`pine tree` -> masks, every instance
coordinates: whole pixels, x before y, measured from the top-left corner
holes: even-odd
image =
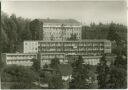
[[[40,70],[40,60],[36,59],[33,58],[32,61],[33,63],[32,68],[37,72],[41,71]]]
[[[73,68],[72,79],[69,85],[70,88],[73,89],[82,89],[89,88],[86,86],[87,82],[86,80],[88,77],[88,71],[85,65],[83,65],[83,59],[81,55],[80,57],[79,55],[78,60],[75,61],[72,65]]]
[[[108,78],[109,72],[109,68],[106,63],[105,56],[104,54],[101,59],[99,64],[97,65],[97,69],[96,69],[98,76],[97,75],[98,84],[98,88],[103,89],[107,88]]]
[[[55,59],[54,57],[51,61],[50,67],[56,69],[57,67],[60,63],[59,59],[55,57]]]

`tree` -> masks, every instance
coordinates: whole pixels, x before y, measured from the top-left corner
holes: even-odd
[[[26,23],[25,28],[26,29],[22,30],[21,37],[20,37],[22,41],[25,40],[31,40],[32,38],[31,32],[29,28],[30,24],[29,26],[29,21],[26,20]]]
[[[50,90],[51,89],[59,89],[63,88],[63,84],[61,76],[59,73],[58,68],[58,66],[60,63],[59,59],[56,57],[52,59],[51,62],[50,67],[54,70],[52,71],[57,73],[52,73],[51,75],[47,75],[46,78],[48,76],[49,80],[48,81]]]
[[[2,32],[0,34],[1,34],[1,38],[0,38],[1,40],[0,45],[2,49],[1,51],[4,52],[16,52],[20,43],[24,40],[32,39],[31,38],[31,33],[29,29],[29,22],[32,20],[21,18],[23,17],[17,17],[15,16],[17,15],[13,14],[9,17],[6,13],[2,12],[1,15],[1,28]]]
[[[109,85],[110,83],[109,88],[116,89],[126,89],[127,87],[127,59],[122,57],[122,55],[118,55],[116,58],[115,63],[114,61],[114,65],[111,65],[110,70],[110,74]]]
[[[85,85],[87,85],[87,83],[86,79],[88,79],[88,71],[89,73],[88,68],[86,65],[83,65],[83,60],[82,56],[79,56],[77,60],[72,64],[73,70],[71,83],[70,81],[69,86],[71,89],[84,89],[89,87]]]
[[[126,89],[127,87],[127,71],[125,69],[114,66],[111,66],[110,75],[109,84],[109,88],[114,89]]]
[[[123,55],[118,55],[116,58],[115,63],[114,61],[114,66],[128,70],[127,69],[127,57],[124,56],[125,58],[124,57],[123,59]]]
[[[56,69],[58,67],[56,66],[60,64],[60,63],[59,59],[55,57],[55,58],[51,60],[51,62],[50,67]]]
[[[39,72],[40,70],[40,60],[33,58],[32,61],[33,62],[32,69],[34,69],[34,71]]]
[[[32,83],[35,79],[36,80],[37,77],[35,73],[31,70],[25,67],[21,66],[13,65],[9,65],[11,66],[7,66],[3,69],[2,74],[2,82],[13,82],[13,85],[12,83],[10,88],[17,89],[24,89],[31,88],[32,87]]]
[[[104,89],[107,88],[108,78],[109,72],[109,68],[106,63],[105,55],[104,54],[100,60],[100,63],[97,65],[97,69],[96,69],[98,76],[97,74],[98,86],[100,89]]]
[[[125,40],[126,42],[127,36],[127,30],[126,26],[121,24],[117,24],[112,22],[113,23],[108,24],[98,23],[100,24],[91,23],[90,26],[85,25],[83,26],[82,27],[82,34],[81,32],[82,36],[82,39],[107,39],[112,41],[116,40],[117,44],[119,44],[117,43],[121,41],[119,40]]]
[[[4,66],[4,63],[0,54],[0,76],[1,78],[1,73]],[[1,55],[1,51],[0,53]]]
[[[49,67],[46,63],[43,67],[43,68],[47,69]]]
[[[108,37],[107,38],[112,41],[116,40],[115,39],[115,35],[116,33],[115,29],[114,25],[115,27],[114,23],[111,23],[109,29]]]
[[[15,20],[16,22],[16,16],[12,14],[8,20],[7,24],[8,26],[7,25],[8,29],[7,33],[9,40],[9,44],[10,50],[11,52],[15,52],[16,50],[16,44],[18,40],[17,27]]]
[[[33,38],[32,37],[30,29],[30,24],[31,20],[29,19],[25,19],[21,17],[17,17],[17,25],[18,31],[17,29],[18,37],[18,41],[21,42],[25,40],[29,40]]]
[[[7,52],[7,49],[8,39],[7,35],[3,29],[3,27],[1,27],[0,38],[0,52]]]
[[[50,80],[49,83],[49,88],[52,89],[62,89],[63,87],[63,83],[62,79],[60,75],[53,75]]]
[[[117,30],[116,24],[112,23],[111,23],[109,27],[109,30],[107,38],[108,40],[113,41],[115,40],[117,45],[121,42],[121,38],[116,32],[116,28]]]

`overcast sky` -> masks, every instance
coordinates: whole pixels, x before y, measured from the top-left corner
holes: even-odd
[[[79,20],[77,21],[87,24],[91,24],[89,23],[94,22],[98,23],[100,22],[104,23],[108,23],[112,21],[118,23],[126,24],[126,12],[127,8],[126,7],[126,3],[122,1],[123,2],[119,1],[78,1],[80,2],[76,1],[11,1],[9,2],[5,1],[3,2],[2,3],[2,11],[6,12],[9,16],[10,15],[13,13],[17,15],[15,16],[20,16],[25,18],[29,18],[33,19],[38,18],[46,19],[44,18],[59,19],[74,19]]]

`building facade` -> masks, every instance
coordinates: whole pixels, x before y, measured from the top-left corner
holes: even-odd
[[[31,53],[35,52],[36,53],[40,53],[41,55],[41,59],[40,57],[42,65],[46,64],[50,64],[52,59],[56,57],[59,58],[60,62],[62,63],[66,63],[73,59],[73,57],[80,55],[82,56],[86,64],[97,65],[95,64],[99,63],[100,57],[101,59],[102,54],[107,53],[111,53],[111,42],[108,40],[81,40],[77,41],[24,41],[24,53]]]
[[[24,45],[23,53],[3,53],[2,56],[4,61],[6,61],[6,64],[16,64],[26,66],[31,66],[32,64],[31,59],[40,59],[41,65],[42,68],[45,64],[50,64],[52,59],[57,58],[59,58],[60,62],[61,63],[63,64],[68,63],[72,63],[78,56],[82,56],[85,64],[96,65],[100,62],[99,61],[102,56],[102,54],[110,54],[111,52],[111,42],[108,40],[88,40],[70,41],[38,41],[40,40],[34,41],[30,41],[24,41],[23,45]]]
[[[63,53],[40,53],[41,67],[43,67],[46,63],[47,65],[50,64],[52,59],[57,58],[58,58],[61,64],[65,63],[69,63],[67,62],[69,61],[65,60],[65,54]]]
[[[26,41],[28,42],[24,41],[23,46],[23,53],[38,53],[38,41]]]
[[[37,59],[37,54],[23,53],[3,53],[2,56],[2,60],[8,65],[14,64],[18,65],[27,66],[32,66],[32,63],[33,65],[32,59]]]
[[[56,41],[60,40],[58,41],[66,40],[70,39],[72,35],[75,35],[77,40],[80,40],[81,39],[81,35],[82,25],[80,24],[81,23],[73,19],[42,19],[39,21],[43,22],[43,40],[46,41]]]
[[[63,53],[68,54],[72,53],[71,54],[75,53],[78,54],[83,54],[87,56],[99,56],[103,53],[111,53],[111,41],[107,40],[90,40],[86,39],[88,40],[71,41],[24,41],[23,46],[24,44],[24,53]]]
[[[31,66],[32,64],[31,59],[35,58],[36,59],[40,59],[41,61],[41,67],[46,64],[50,64],[52,59],[55,58],[59,58],[61,64],[62,63],[72,63],[74,59],[79,56],[79,55],[83,57],[85,65],[86,64],[96,65],[99,61],[102,55],[107,53],[110,54],[111,52],[111,41],[104,39],[93,39],[95,38],[90,39],[82,40],[82,27],[81,23],[73,19],[37,19],[31,22],[31,24],[37,22],[36,29],[33,28],[33,32],[38,29],[39,30],[31,35],[34,37],[33,40],[25,41],[23,43],[23,53],[3,53],[2,56],[3,60],[6,61],[6,64],[16,64],[26,66]],[[72,36],[73,38],[75,35],[75,40],[72,40]]]

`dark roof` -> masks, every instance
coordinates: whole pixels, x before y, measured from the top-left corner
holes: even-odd
[[[57,66],[59,67],[58,68],[62,76],[71,75],[72,74],[72,70],[73,70],[70,64],[61,64]]]
[[[67,24],[79,24],[81,23],[76,20],[72,19],[38,19],[44,23],[54,23]]]

